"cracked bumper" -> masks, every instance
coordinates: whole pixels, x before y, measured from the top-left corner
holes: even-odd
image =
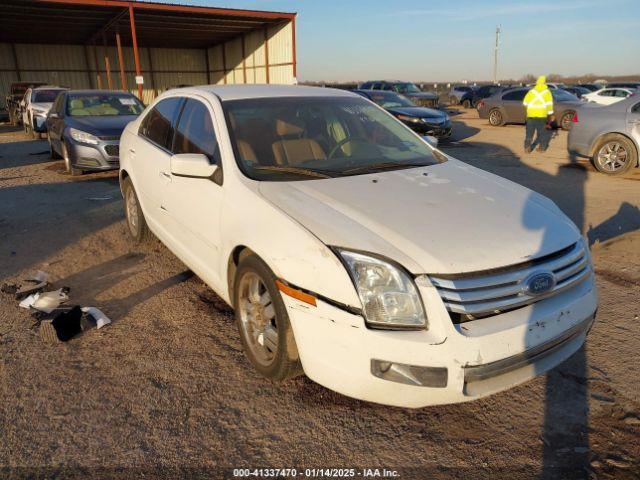
[[[515,386],[551,369],[568,358],[582,346],[593,322],[597,305],[597,294],[592,277],[564,294],[549,298],[532,305],[486,319],[459,325],[452,324],[447,311],[432,287],[420,287],[427,309],[430,329],[423,331],[380,331],[366,328],[364,319],[321,301],[314,307],[283,295],[305,373],[309,378],[326,387],[348,396],[367,401],[394,406],[416,408],[432,405],[463,402],[483,397]],[[372,373],[372,359],[407,365],[447,369],[446,386],[430,387],[404,384],[380,378]]]

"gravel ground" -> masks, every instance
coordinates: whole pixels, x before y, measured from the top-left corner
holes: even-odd
[[[566,153],[566,135],[561,131],[546,154],[523,154],[521,125],[493,129],[469,110],[454,117],[456,142],[442,148],[464,161],[521,183],[552,198],[588,235],[592,246],[601,298],[599,316],[585,347],[551,373],[501,394],[467,404],[409,410],[369,404],[340,396],[303,377],[279,385],[260,378],[244,358],[230,309],[159,242],[135,248],[127,238],[116,173],[106,173],[73,178],[64,174],[62,162],[49,160],[47,141],[28,141],[19,131],[0,125],[0,282],[18,281],[39,268],[50,273],[54,286],[70,286],[72,303],[101,307],[115,322],[102,330],[89,330],[65,344],[49,345],[40,340],[37,321],[10,296],[0,293],[0,477],[129,477],[133,478],[230,477],[235,467],[346,467],[399,469],[402,478],[640,478],[640,384],[637,373],[640,348],[640,171],[615,179],[596,173],[587,162],[570,159]]]

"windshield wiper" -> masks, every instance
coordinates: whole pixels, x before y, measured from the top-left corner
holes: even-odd
[[[357,167],[341,171],[342,174],[359,173],[370,171],[378,171],[390,169],[403,168],[415,168],[423,166],[428,166],[432,163],[411,164],[392,162],[384,162],[380,163],[376,163],[368,165],[364,165]]]
[[[258,165],[251,168],[258,170],[264,170],[298,174],[304,175],[312,177],[323,178],[332,178],[332,175],[316,170],[298,167],[283,166],[267,165]]]

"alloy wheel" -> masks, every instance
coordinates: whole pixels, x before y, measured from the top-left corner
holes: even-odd
[[[271,296],[263,281],[257,273],[249,271],[244,274],[239,283],[239,306],[240,322],[246,342],[257,362],[266,367],[272,364],[276,356],[278,345],[278,333],[275,309]]]
[[[126,195],[126,213],[127,221],[129,228],[134,238],[137,234],[139,221],[138,214],[138,210],[137,199],[133,188],[128,188]]]
[[[501,113],[497,110],[492,110],[494,111],[490,112],[489,119],[491,125],[496,126],[500,125],[502,122],[502,117]]]
[[[616,172],[624,167],[628,159],[628,153],[624,145],[616,141],[611,141],[602,146],[598,152],[597,160],[603,170],[611,172]]]

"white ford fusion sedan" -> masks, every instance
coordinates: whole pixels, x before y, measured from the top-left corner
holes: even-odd
[[[598,297],[588,247],[572,222],[549,199],[516,184],[460,162],[433,147],[379,107],[356,94],[331,89],[290,86],[209,86],[171,90],[159,97],[124,131],[121,141],[120,179],[129,231],[137,242],[154,234],[234,309],[240,338],[249,361],[264,376],[278,381],[304,373],[311,379],[342,394],[382,404],[411,407],[467,401],[509,388],[557,365],[581,347],[594,320]]]

